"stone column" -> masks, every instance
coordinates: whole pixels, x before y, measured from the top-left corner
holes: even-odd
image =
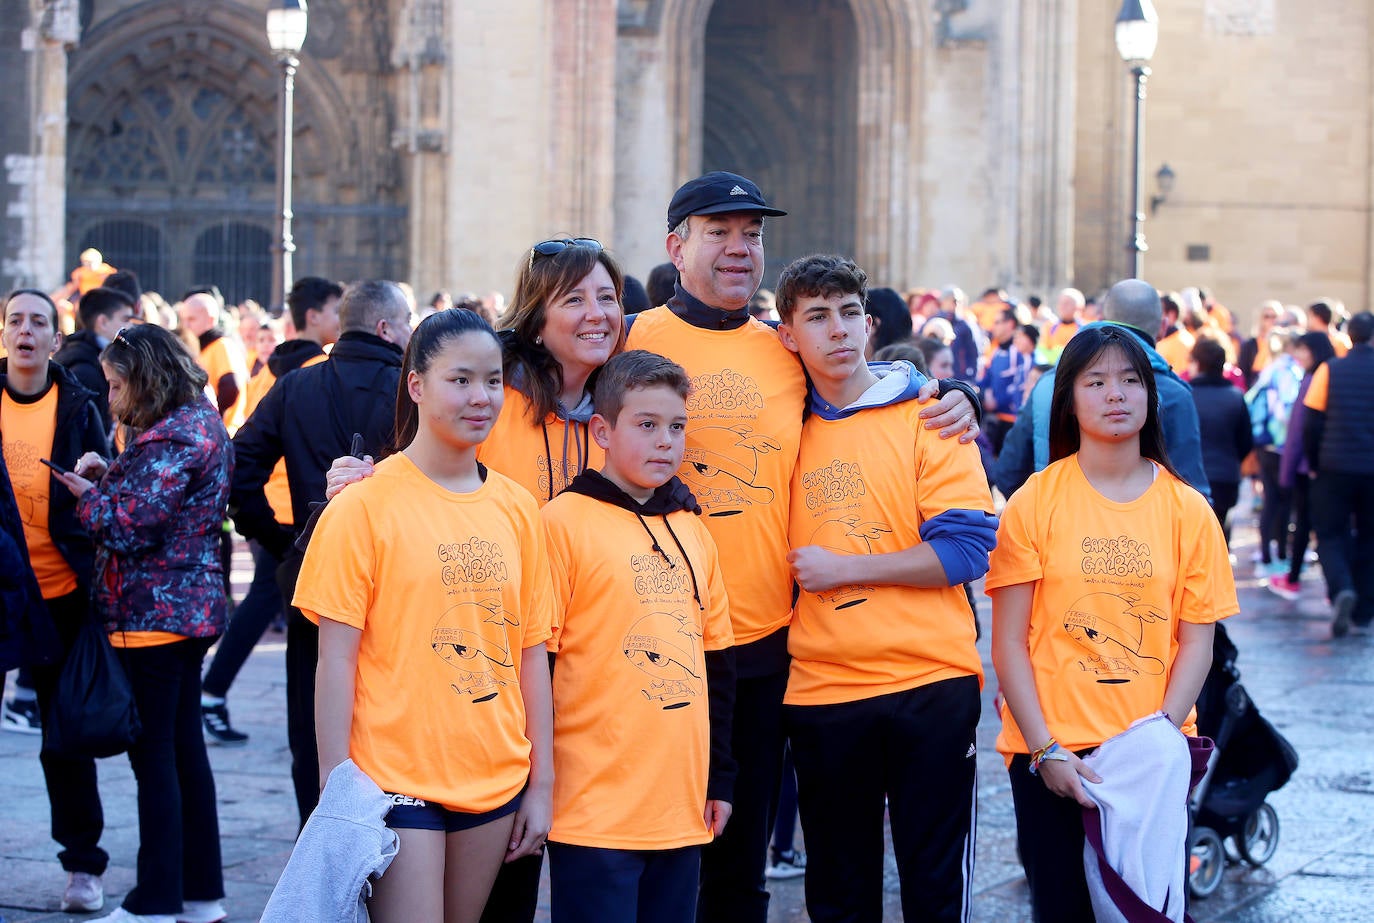
[[[0,134],[3,138],[5,184],[0,200],[5,205],[0,225],[3,235],[3,261],[0,265],[0,287],[31,286],[54,289],[66,279],[65,214],[67,91],[67,52],[79,39],[77,0],[0,0],[0,77],[7,89],[0,102]]]
[[[552,130],[550,138],[551,185],[547,215],[551,232],[597,237],[609,243],[614,229],[617,21],[615,0],[551,0],[551,55],[549,114]]]
[[[409,260],[406,278],[414,286],[417,300],[423,305],[435,290],[451,286],[450,220],[445,211],[449,163],[450,99],[447,45],[450,39],[445,27],[444,4],[439,0],[409,0],[401,9],[392,61],[398,72],[397,124],[392,140],[393,147],[401,151],[409,177],[408,237]]]
[[[1019,32],[1022,68],[1016,75],[1020,81],[1020,159],[1018,277],[1024,289],[1045,294],[1074,280],[1075,155],[1077,120],[1077,0],[1041,0],[1021,5]]]

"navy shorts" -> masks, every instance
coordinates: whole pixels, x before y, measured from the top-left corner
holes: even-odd
[[[393,804],[384,821],[387,827],[397,829],[411,829],[432,830],[451,833],[472,829],[514,813],[518,810],[524,793],[523,790],[507,803],[491,811],[480,813],[471,813],[451,810],[435,803],[397,793],[385,793]]]

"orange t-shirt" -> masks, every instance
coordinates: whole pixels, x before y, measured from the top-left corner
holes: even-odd
[[[787,562],[789,497],[800,437],[806,383],[799,361],[780,343],[774,330],[756,319],[735,330],[708,330],[689,325],[665,307],[639,313],[629,335],[628,349],[648,349],[680,363],[691,377],[685,457],[679,476],[694,492],[705,512],[704,521],[718,545],[731,605],[731,619],[736,642],[741,646],[769,635],[786,625],[790,619],[792,578]]]
[[[235,404],[229,408],[218,408],[231,436],[246,418],[244,409],[247,396],[248,370],[242,349],[238,343],[221,335],[200,351],[197,360],[208,376],[207,387],[210,391],[212,403],[217,403],[216,398],[218,384],[225,375],[235,375],[238,379],[240,386]]]
[[[1191,360],[1191,351],[1196,342],[1196,336],[1191,332],[1181,327],[1173,333],[1159,340],[1155,349],[1177,375],[1183,375],[1188,371]]]
[[[76,591],[78,584],[77,577],[53,542],[49,529],[49,503],[53,482],[50,470],[38,460],[50,456],[55,437],[58,388],[54,383],[41,398],[31,404],[14,401],[7,390],[0,389],[0,431],[3,435],[3,454],[18,505],[31,565],[36,576],[44,599],[54,599]]]
[[[541,507],[560,492],[585,468],[599,468],[604,462],[604,451],[590,437],[587,424],[567,421],[551,413],[542,425],[531,424],[529,416],[529,398],[508,384],[504,389],[505,397],[504,405],[489,436],[478,448],[478,457],[486,465],[525,486]]]
[[[524,788],[530,771],[530,746],[519,682],[523,650],[545,643],[551,635],[552,600],[545,539],[536,508],[527,491],[490,469],[481,488],[465,495],[448,491],[425,476],[403,453],[379,462],[375,474],[334,498],[320,518],[302,566],[293,603],[313,622],[325,618],[361,629],[349,755],[382,789],[436,802],[452,810],[481,814],[506,804]]]
[[[114,631],[108,635],[111,647],[119,649],[139,649],[165,645],[185,640],[186,636],[171,632],[159,631]]]
[[[1324,362],[1314,370],[1311,381],[1303,401],[1305,407],[1320,412],[1326,412],[1329,396],[1329,364]]]
[[[980,327],[986,332],[991,333],[994,324],[1000,317],[1002,313],[1008,307],[1000,298],[989,301],[980,300],[971,305],[970,309],[974,314]]]
[[[277,522],[285,526],[292,526],[294,519],[288,480],[284,459],[279,459],[264,486],[264,494]],[[262,399],[276,382],[276,377],[265,363],[249,381],[245,392],[243,420],[249,419]],[[312,357],[301,364],[300,368],[310,367],[327,360],[326,353]]]
[[[917,417],[923,405],[909,400],[830,421],[812,414],[803,430],[800,456],[792,491],[790,535],[792,548],[815,545],[844,554],[885,554],[920,544],[920,525],[947,510],[964,509],[992,513],[993,506],[977,447],[941,438]],[[793,658],[784,702],[795,705],[837,704],[897,692],[964,675],[982,676],[973,616],[962,588],[850,584],[820,593],[801,591],[787,643]]]
[[[710,729],[704,651],[726,649],[733,644],[727,599],[715,544],[696,514],[685,511],[639,519],[628,510],[579,494],[562,493],[540,512],[547,529],[557,615],[553,649],[559,655],[554,677],[554,789],[552,841],[610,849],[658,850],[707,843],[712,837],[703,819],[709,769]]]
[[[83,295],[95,288],[100,287],[108,277],[116,272],[116,268],[107,263],[103,263],[93,268],[82,265],[73,270],[71,277],[72,283],[76,285],[79,295]]]
[[[1075,322],[1065,322],[1059,321],[1054,324],[1048,333],[1046,347],[1054,352],[1056,358],[1071,339],[1079,331],[1079,324]]]
[[[1073,751],[1094,747],[1161,708],[1178,646],[1179,622],[1207,624],[1237,613],[1239,608],[1225,541],[1215,516],[1200,492],[1159,468],[1154,482],[1139,498],[1124,504],[1101,496],[1083,474],[1075,454],[1033,475],[1006,503],[986,584],[987,591],[1034,582],[1028,641],[1037,694],[1049,731],[1062,746]],[[996,749],[1006,756],[1030,751],[1005,703]]]

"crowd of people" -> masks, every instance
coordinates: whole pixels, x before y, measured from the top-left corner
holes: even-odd
[[[1253,338],[1241,340],[1229,311],[1197,288],[1169,294],[1129,279],[1092,298],[1066,288],[1048,305],[990,288],[973,304],[956,286],[932,291],[876,287],[850,258],[816,255],[784,267],[775,292],[763,291],[765,223],[785,216],[745,176],[711,172],[679,187],[667,209],[667,257],[640,285],[596,239],[558,237],[526,252],[510,300],[436,294],[423,309],[400,282],[298,279],[278,320],[253,305],[228,306],[213,285],[187,292],[172,311],[92,251],[62,291],[19,290],[6,299],[0,379],[0,558],[25,565],[0,597],[0,667],[26,666],[3,720],[40,733],[80,626],[96,620],[126,673],[142,728],[127,752],[138,784],[137,884],[104,920],[211,923],[226,917],[214,784],[205,744],[245,745],[226,701],[235,676],[269,623],[286,620],[286,716],[301,834],[264,920],[353,919],[363,905],[375,921],[531,922],[546,851],[557,923],[765,921],[765,875],[802,873],[812,921],[882,920],[883,816],[890,822],[906,920],[966,920],[970,911],[981,665],[971,584],[986,577],[1005,759],[1036,920],[1092,920],[1099,900],[1083,874],[1083,817],[1118,780],[1093,751],[1147,726],[1165,742],[1141,758],[1161,767],[1186,761],[1194,702],[1210,662],[1213,624],[1238,611],[1225,525],[1248,477],[1263,500],[1261,566],[1274,593],[1294,596],[1312,528],[1339,636],[1374,617],[1374,515],[1368,492],[1374,461],[1374,317],[1324,300],[1306,310],[1266,303]],[[103,908],[102,813],[93,757],[45,746],[41,752],[69,912]],[[233,530],[250,543],[255,574],[236,607],[227,581]],[[1144,829],[1181,877],[1184,841]],[[793,849],[791,820],[798,809],[809,855]],[[1161,819],[1187,813],[1182,796],[1156,806]],[[786,764],[796,804],[777,803]]]

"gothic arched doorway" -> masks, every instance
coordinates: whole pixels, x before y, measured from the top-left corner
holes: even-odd
[[[266,46],[259,7],[245,3],[186,4],[177,0],[148,0],[94,24],[72,57],[68,102],[67,238],[69,266],[84,247],[95,246],[117,267],[134,269],[147,289],[160,291],[171,301],[192,285],[216,283],[232,303],[252,298],[265,305],[281,300],[271,294],[281,73]],[[363,100],[343,95],[334,75],[381,73],[388,65],[380,45],[367,44],[350,59],[347,71],[333,63],[346,49],[347,9],[335,0],[314,7],[297,88],[294,139],[296,274],[351,279],[369,276],[394,277],[403,260],[406,208],[398,203],[401,179],[390,143],[390,110],[379,81],[359,79]]]
[[[755,179],[767,197],[792,214],[769,223],[766,236],[768,261],[765,285],[772,285],[780,270],[792,259],[819,251],[854,255],[857,182],[858,55],[855,22],[848,0],[760,0],[754,3],[715,3],[706,24],[703,67],[702,170],[724,169]]]

